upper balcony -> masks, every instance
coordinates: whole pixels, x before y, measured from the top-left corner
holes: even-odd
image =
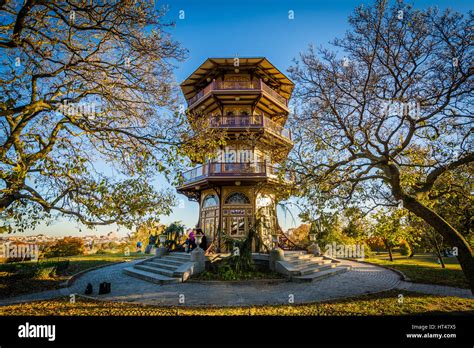
[[[284,111],[288,112],[288,100],[270,87],[261,79],[254,79],[250,81],[218,81],[214,80],[208,84],[208,85],[187,101],[189,109],[192,109],[213,94],[235,94],[236,98],[240,98],[236,95],[250,93],[252,94],[265,96],[268,100],[276,105],[276,107],[280,108]]]
[[[262,115],[233,115],[231,116],[210,116],[209,126],[212,128],[223,128],[231,130],[261,130],[259,129],[267,130],[271,133],[280,137],[287,141],[291,142],[292,139],[290,130],[284,128],[284,127],[267,117]]]

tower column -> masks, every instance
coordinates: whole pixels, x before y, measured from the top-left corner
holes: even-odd
[[[223,192],[222,185],[219,190],[219,226],[217,232],[217,239],[218,243],[217,248],[217,252],[220,252],[221,250],[221,238],[223,226]]]

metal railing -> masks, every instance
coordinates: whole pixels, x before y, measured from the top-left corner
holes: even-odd
[[[291,134],[290,130],[284,128],[284,127],[265,116],[261,115],[234,115],[230,116],[210,116],[210,127],[217,128],[231,128],[266,128],[272,132],[291,140]]]
[[[278,178],[280,177],[287,181],[292,181],[292,175],[288,172],[282,172],[280,168],[276,166],[267,164],[264,162],[210,162],[182,173],[184,183],[188,183],[206,178],[206,177],[217,176],[227,176],[232,177],[237,176],[246,176],[265,177]]]
[[[230,115],[228,116],[210,116],[210,127],[217,128],[246,128],[248,127],[259,128],[264,126],[264,115]]]
[[[262,81],[261,82],[261,89],[269,94],[276,99],[281,103],[286,106],[288,105],[288,100],[282,96],[277,92],[271,88]]]
[[[215,81],[215,89],[218,90],[257,90],[261,89],[260,84],[260,80],[256,79],[254,79],[250,81]]]
[[[227,90],[259,90],[264,92],[270,95],[280,103],[287,107],[288,105],[288,100],[282,96],[277,92],[270,87],[261,79],[254,79],[250,81],[213,81],[200,91],[194,96],[188,100],[188,106],[192,105],[202,98],[206,96],[212,91]]]

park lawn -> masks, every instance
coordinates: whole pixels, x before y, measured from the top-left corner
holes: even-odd
[[[117,253],[118,254],[96,254],[54,258],[42,260],[38,263],[35,261],[31,261],[7,263],[0,263],[0,298],[4,298],[59,288],[61,284],[71,276],[81,271],[95,267],[114,263],[131,259],[143,257],[143,254],[131,253],[127,257],[126,255]],[[69,260],[69,264],[67,266],[67,260]],[[60,266],[60,270],[55,269]]]
[[[369,258],[364,259],[364,261],[392,268],[400,271],[406,275],[412,282],[442,285],[464,288],[469,288],[469,285],[456,258],[455,257],[443,258],[446,268],[442,269],[435,256],[428,254],[415,255],[411,258],[398,254],[394,254],[394,262],[389,261],[388,253],[382,255],[374,255]]]
[[[18,304],[0,307],[0,315],[5,316],[28,315],[44,316],[48,315],[71,316],[194,316],[198,315],[211,316],[246,316],[250,315],[269,316],[318,316],[379,315],[412,315],[435,314],[459,314],[474,315],[474,300],[452,297],[428,295],[405,291],[392,291],[339,300],[335,300],[310,304],[296,305],[261,306],[247,307],[161,307],[119,302],[91,300],[77,296],[75,303],[71,303],[69,297],[60,298],[52,300]]]

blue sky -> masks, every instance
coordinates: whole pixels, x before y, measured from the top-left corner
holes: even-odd
[[[185,0],[165,1],[169,7],[167,19],[176,23],[176,27],[170,30],[173,37],[189,50],[189,58],[176,68],[176,79],[179,84],[206,59],[210,57],[231,57],[266,56],[281,72],[286,72],[294,59],[312,43],[317,46],[326,44],[335,37],[341,37],[348,28],[347,19],[355,7],[363,3],[368,5],[369,1],[342,0],[251,0],[228,1],[204,0],[199,1]],[[181,207],[177,207],[170,216],[161,218],[164,223],[180,220],[191,227],[198,221],[198,207],[196,203],[188,201],[181,195]],[[49,226],[41,226],[27,234],[45,233],[52,234],[79,235],[83,233],[90,233],[75,223],[62,221]],[[457,11],[466,12],[473,8],[469,1],[425,0],[412,1],[417,9],[436,5],[442,9],[450,7]],[[280,223],[285,230],[294,225],[293,218],[279,211]],[[105,233],[118,230],[116,226],[98,227],[93,233]],[[170,187],[162,177],[156,177],[155,182],[158,187]],[[184,19],[179,19],[180,11],[184,11]],[[294,19],[289,19],[289,11],[293,11]],[[120,232],[126,232],[123,228]]]

